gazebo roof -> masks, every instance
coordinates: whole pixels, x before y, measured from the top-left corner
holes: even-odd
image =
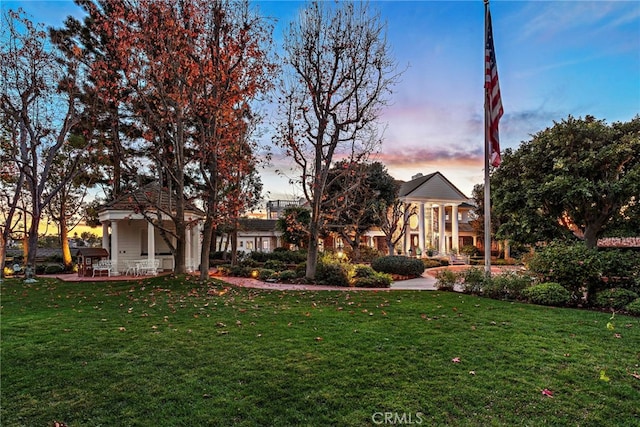
[[[158,208],[163,211],[170,212],[174,212],[177,200],[175,196],[171,195],[166,187],[162,187],[157,183],[151,183],[135,190],[126,192],[115,199],[101,206],[98,211],[100,212],[112,210],[123,211],[127,211],[154,210]],[[204,217],[204,212],[189,201],[186,201],[184,210]]]

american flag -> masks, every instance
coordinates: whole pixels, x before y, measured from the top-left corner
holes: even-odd
[[[499,166],[501,162],[500,152],[498,123],[503,114],[503,109],[498,78],[497,66],[494,46],[490,11],[487,4],[486,13],[486,28],[485,65],[485,112],[486,118],[485,122],[489,152],[485,154],[488,155],[491,165],[495,167]]]

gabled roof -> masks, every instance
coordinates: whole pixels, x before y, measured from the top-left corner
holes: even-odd
[[[161,187],[159,183],[151,183],[132,191],[126,192],[117,198],[101,206],[98,211],[101,212],[110,210],[127,211],[139,211],[145,209],[154,209],[157,205],[162,210],[169,212],[174,212],[177,199],[169,193],[167,188]],[[185,211],[195,213],[199,215],[204,215],[204,212],[188,201],[185,204]]]
[[[80,247],[82,248],[78,248],[76,252],[76,256],[93,257],[109,257],[109,254],[107,250],[103,248],[102,248]]]
[[[428,200],[447,201],[455,201],[466,202],[470,199],[439,172],[435,172],[430,174],[419,176],[407,182],[402,183],[399,192],[399,198],[404,199]]]

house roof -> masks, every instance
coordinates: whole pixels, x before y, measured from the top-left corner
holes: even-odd
[[[97,248],[83,247],[78,249],[76,252],[76,256],[91,257],[109,257],[109,254],[107,250],[103,248]]]
[[[111,201],[101,206],[98,211],[101,212],[111,210],[138,211],[146,209],[155,209],[157,205],[162,210],[168,212],[174,212],[177,200],[175,196],[171,195],[166,187],[161,187],[159,183],[151,183],[137,189],[123,193],[122,195]],[[192,212],[201,215],[205,213],[188,200],[185,205],[185,211]]]
[[[399,197],[405,199],[448,201],[461,201],[465,202],[470,199],[456,187],[443,175],[439,172],[435,172],[427,175],[421,175],[407,182],[403,182],[400,187],[399,193]]]
[[[271,232],[276,231],[276,227],[277,219],[266,219],[244,218],[240,218],[239,221],[239,230],[242,231],[265,232]]]

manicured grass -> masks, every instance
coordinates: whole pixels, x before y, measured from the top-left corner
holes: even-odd
[[[407,423],[427,425],[534,425],[627,426],[640,425],[640,379],[632,375],[640,372],[640,319],[615,315],[613,330],[606,328],[612,314],[510,303],[446,292],[268,291],[225,287],[218,282],[200,286],[195,280],[162,278],[134,282],[66,283],[41,279],[31,286],[12,279],[2,283],[1,352],[1,425],[6,426],[50,426],[54,420],[73,426],[358,426]],[[553,397],[543,395],[543,389],[551,390]]]

